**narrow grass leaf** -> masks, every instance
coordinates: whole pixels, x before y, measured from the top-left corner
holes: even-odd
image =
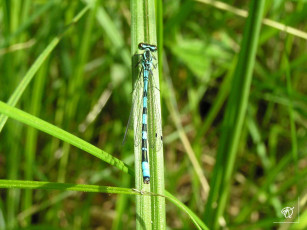
[[[79,138],[49,123],[18,109],[10,106],[5,103],[0,101],[0,113],[6,114],[5,115],[23,123],[47,133],[64,141],[91,154],[96,157],[118,168],[124,172],[134,176],[133,170],[127,165],[118,159],[114,157],[102,150]]]
[[[56,190],[67,191],[75,191],[84,192],[101,193],[122,194],[126,194],[133,195],[138,194],[138,193],[129,188],[112,187],[106,186],[91,185],[79,184],[66,183],[46,182],[33,181],[19,180],[0,180],[0,188],[4,188],[33,189]]]
[[[214,168],[212,182],[208,200],[204,217],[211,228],[218,228],[220,219],[224,212],[227,200],[230,193],[230,188],[233,169],[238,149],[239,138],[241,134],[246,112],[252,76],[259,36],[264,6],[264,0],[258,0],[256,1],[251,1],[250,4],[249,15],[246,24],[241,45],[238,61],[234,75],[230,95],[228,100],[223,124],[222,135],[219,143],[216,163]]]

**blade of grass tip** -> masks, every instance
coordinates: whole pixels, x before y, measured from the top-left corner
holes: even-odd
[[[28,71],[27,72],[20,83],[17,87],[14,92],[11,96],[8,101],[8,105],[15,106],[19,100],[24,91],[27,87],[39,69],[46,59],[55,48],[61,39],[62,34],[53,39],[45,49],[35,61]],[[70,25],[77,22],[87,11],[90,7],[86,7],[81,10],[79,14],[75,16]],[[0,116],[0,132],[1,132],[8,118],[7,116],[1,115]]]
[[[250,86],[252,78],[252,72],[255,60],[257,46],[259,37],[264,5],[264,0],[256,0],[250,2],[250,13],[244,31],[241,48],[238,61],[232,83],[232,87],[226,109],[223,125],[223,130],[221,138],[219,142],[216,165],[214,166],[211,188],[204,218],[206,218],[209,226],[215,229],[218,228],[220,219],[224,212],[231,184],[231,179],[240,137],[245,116],[248,101]]]
[[[14,107],[8,105],[0,100],[0,113],[2,113],[9,117],[42,131],[69,143],[74,146],[89,153],[94,156],[116,167],[122,171],[131,175],[134,175],[134,171],[127,165],[118,159],[89,143],[51,124]]]

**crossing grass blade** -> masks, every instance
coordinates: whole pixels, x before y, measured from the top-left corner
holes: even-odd
[[[86,151],[96,157],[118,168],[124,172],[134,176],[134,173],[132,169],[124,163],[118,159],[112,156],[104,151],[73,135],[49,123],[18,109],[10,106],[5,103],[0,101],[0,112],[7,116],[30,126],[38,129],[60,139],[82,150]]]
[[[36,189],[53,190],[70,191],[89,192],[100,193],[121,194],[135,195],[139,193],[137,192],[136,192],[129,188],[110,187],[106,186],[90,185],[78,184],[66,183],[48,182],[36,181],[14,180],[0,180],[0,188],[9,188],[30,189]]]
[[[191,219],[194,223],[197,229],[204,230],[208,230],[207,226],[188,208],[177,199],[169,193],[167,192],[163,195],[153,193],[149,192],[141,192],[135,189],[116,187],[104,186],[81,184],[63,183],[49,182],[37,181],[15,180],[4,180],[0,179],[0,188],[8,188],[32,190],[48,190],[71,191],[79,192],[96,193],[119,194],[128,195],[137,195],[139,196],[162,197],[166,198],[179,208],[188,214]]]

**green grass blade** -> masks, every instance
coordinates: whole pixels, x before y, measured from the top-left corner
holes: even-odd
[[[239,140],[241,133],[245,117],[247,107],[253,68],[255,60],[256,52],[259,36],[264,6],[264,0],[258,0],[250,2],[249,16],[247,20],[241,45],[238,62],[234,75],[232,83],[232,87],[226,109],[223,125],[222,134],[218,148],[216,164],[214,168],[212,182],[205,214],[204,216],[207,222],[213,228],[218,228],[219,223],[219,219],[223,214],[225,209],[230,187],[233,169],[237,153]],[[214,204],[218,204],[216,208],[214,208]]]
[[[122,171],[131,175],[135,175],[132,169],[124,163],[118,159],[114,157],[102,150],[79,138],[49,123],[18,109],[10,106],[5,103],[0,101],[0,113],[2,113],[9,117],[35,128],[47,133],[64,141],[74,146],[83,150],[100,159],[118,168]]]
[[[141,16],[144,15],[143,8],[143,1],[133,0],[130,2],[131,14],[131,48],[132,68],[132,72],[133,86],[138,78],[139,73],[136,67],[138,60],[133,56],[138,53],[138,44],[145,41],[144,28],[144,18]],[[141,229],[145,228],[150,230],[152,225],[151,224],[151,197],[145,196],[136,196],[136,214],[139,218],[136,219],[136,229]],[[143,184],[143,180],[141,164],[141,148],[134,148],[135,166],[135,187],[139,190],[149,191],[151,187]],[[142,122],[137,120],[134,124],[135,131],[136,129],[136,122]],[[137,114],[136,111],[133,111],[134,114]],[[137,102],[133,103],[141,104]],[[134,108],[135,110],[140,108]]]
[[[139,72],[136,66],[138,61],[135,55],[138,53],[138,44],[141,42],[157,45],[155,10],[155,1],[152,0],[148,1],[141,1],[133,0],[131,3],[131,41],[132,63],[132,73],[134,82],[138,78]],[[163,151],[162,147],[160,151],[156,151],[149,148],[149,159],[151,175],[150,189],[148,185],[144,185],[141,166],[141,147],[135,147],[134,151],[135,155],[136,189],[147,191],[149,190],[155,193],[162,194],[164,193],[164,172]],[[166,229],[165,214],[165,202],[164,197],[158,197],[150,198],[141,196],[137,198],[137,214],[139,217],[137,220],[137,229],[143,229],[145,225],[147,230],[153,228],[156,229]],[[153,70],[153,79],[152,81],[157,88],[159,88],[159,77],[158,68]],[[155,101],[158,109],[158,113],[161,114],[160,95],[156,93],[153,101]],[[149,136],[155,135],[154,131],[149,128],[148,131]],[[152,119],[150,122],[154,123],[159,122],[153,119],[155,118],[149,116],[148,119]],[[134,124],[136,128],[136,122],[142,122],[135,120]],[[141,108],[133,108],[137,110]],[[157,124],[161,126],[163,124]]]
[[[0,180],[0,188],[8,188],[29,189],[39,189],[50,190],[71,191],[87,192],[98,193],[123,194],[134,195],[139,193],[137,192],[136,192],[129,188],[112,187],[106,186],[91,185],[79,184],[66,183],[46,182],[33,181],[19,180]]]
[[[157,197],[161,196],[166,198],[173,203],[179,208],[183,211],[187,213],[198,229],[202,229],[207,230],[208,228],[192,211],[173,196],[165,190],[165,195],[161,195],[149,192],[140,192],[139,190],[128,188],[115,187],[94,185],[80,184],[65,183],[49,182],[36,181],[16,180],[4,180],[0,179],[0,188],[29,189],[33,190],[34,189],[50,190],[71,191],[93,193],[101,193],[116,194],[135,195],[142,196]],[[66,197],[66,195],[63,196]]]

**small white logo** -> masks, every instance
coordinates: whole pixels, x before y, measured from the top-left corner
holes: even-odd
[[[299,219],[300,213],[299,200],[299,196],[297,199],[297,205],[294,205],[295,202],[291,202],[293,203],[293,207],[286,207],[281,210],[282,215],[283,213],[284,218],[280,217],[279,218],[280,221],[272,222],[275,223],[283,223],[287,224],[292,223],[300,223]],[[293,215],[294,213],[294,208],[295,210],[295,215]],[[295,217],[295,221],[294,219]],[[284,219],[285,218],[287,219]]]
[[[294,207],[290,208],[292,207],[286,207],[282,209],[281,212],[284,216],[286,218],[291,218],[293,214]]]

